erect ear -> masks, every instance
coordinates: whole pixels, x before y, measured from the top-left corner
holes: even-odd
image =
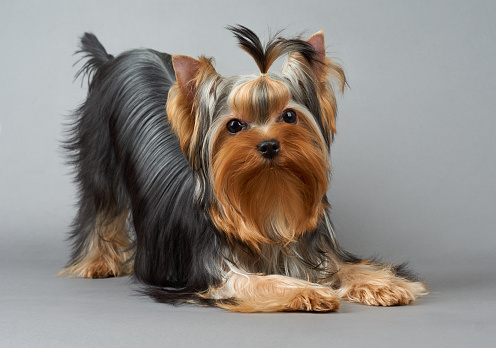
[[[322,30],[317,32],[310,37],[306,41],[313,47],[317,54],[317,59],[319,63],[314,65],[314,70],[318,79],[322,81],[323,79],[327,80],[327,75],[326,71],[325,66],[327,62],[326,60],[325,45],[324,31]]]
[[[325,31],[321,30],[312,35],[311,37],[306,40],[315,50],[317,52],[319,61],[324,63],[325,61],[326,56],[325,51],[325,41],[324,32]]]
[[[297,64],[301,66],[301,67],[305,66],[313,71],[318,82],[325,82],[328,78],[327,74],[328,74],[326,67],[329,61],[326,57],[324,30],[320,30],[308,38],[306,42],[312,46],[316,53],[316,56],[312,57],[316,61],[310,62],[303,58],[302,54],[297,52],[292,52],[289,56],[288,61],[298,62]]]
[[[324,126],[331,134],[330,140],[332,140],[336,131],[336,116],[337,114],[336,101],[332,84],[336,84],[339,89],[343,92],[346,82],[345,74],[341,66],[332,60],[326,57],[324,30],[321,30],[312,35],[307,41],[314,49],[316,52],[319,63],[314,64],[313,68],[318,81],[318,85],[317,92],[321,107],[321,113]]]
[[[334,92],[334,86],[338,88],[342,92],[346,84],[346,80],[344,72],[340,65],[326,56],[324,32],[321,29],[305,41],[312,46],[318,56],[314,57],[317,61],[308,61],[312,59],[305,58],[303,54],[297,50],[291,52],[286,63],[283,66],[283,74],[294,75],[295,72],[301,84],[312,83],[315,87],[316,97],[319,99],[321,119],[324,129],[324,136],[329,146],[336,131],[336,117],[337,113],[336,100]]]
[[[200,62],[197,60],[188,56],[180,55],[172,55],[172,61],[175,72],[177,84],[179,87],[183,95],[190,101],[192,101],[196,92],[196,83],[195,79],[198,74],[200,67]]]
[[[176,84],[169,91],[167,105],[167,115],[172,128],[180,140],[180,144],[183,152],[193,166],[197,165],[198,159],[194,158],[195,154],[194,150],[197,142],[197,131],[195,131],[197,114],[196,111],[198,100],[195,100],[198,88],[203,88],[203,83],[213,89],[212,81],[218,76],[209,58],[201,57],[197,60],[188,56],[178,55],[172,55],[172,62],[176,77]]]

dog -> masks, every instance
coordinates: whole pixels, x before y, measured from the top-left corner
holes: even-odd
[[[229,26],[240,47],[253,58],[260,71],[257,75],[223,77],[217,73],[210,58],[167,54],[148,49],[130,50],[116,57],[109,54],[93,34],[85,33],[81,40],[81,52],[86,61],[76,76],[88,77],[87,100],[73,113],[66,146],[79,190],[79,202],[70,237],[73,243],[72,256],[60,275],[90,278],[101,278],[133,274],[144,286],[142,291],[159,302],[210,305],[240,312],[307,311],[337,311],[341,300],[376,306],[404,305],[427,293],[427,287],[403,265],[398,266],[359,258],[343,250],[338,244],[330,218],[327,192],[330,175],[329,151],[336,132],[337,109],[335,91],[343,92],[346,82],[344,70],[326,55],[323,30],[305,40],[298,38],[285,39],[276,34],[264,44],[254,32],[242,25]],[[268,72],[272,64],[279,57],[286,57],[280,73]]]

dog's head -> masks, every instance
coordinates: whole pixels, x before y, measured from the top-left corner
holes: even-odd
[[[253,57],[260,70],[260,75],[222,77],[216,72],[210,59],[203,57],[196,59],[185,56],[172,56],[177,81],[170,91],[167,108],[170,125],[177,135],[184,153],[198,177],[199,199],[203,201],[216,227],[228,235],[256,248],[261,243],[286,243],[315,228],[325,209],[329,172],[329,147],[336,130],[336,103],[333,86],[342,91],[345,85],[345,76],[340,66],[325,56],[324,32],[318,32],[307,40],[274,38],[264,45],[252,31],[242,26],[229,27],[238,40],[240,47]],[[268,71],[273,62],[282,55],[288,56],[281,71],[278,75]]]

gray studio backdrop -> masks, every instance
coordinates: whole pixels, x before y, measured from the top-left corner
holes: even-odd
[[[339,98],[338,134],[332,148],[333,177],[330,192],[333,219],[340,239],[347,249],[363,256],[379,255],[394,262],[408,261],[429,283],[432,289],[431,301],[442,296],[442,289],[470,284],[477,288],[495,279],[494,263],[496,210],[496,135],[496,58],[496,1],[216,1],[96,1],[2,1],[0,7],[0,266],[3,279],[12,279],[0,299],[12,312],[22,300],[15,296],[29,284],[29,277],[14,277],[35,267],[43,269],[56,292],[59,284],[68,284],[54,276],[67,259],[68,245],[63,241],[73,216],[76,193],[60,150],[65,116],[83,100],[86,90],[79,80],[73,81],[77,57],[73,56],[80,35],[86,31],[94,32],[110,53],[115,54],[131,48],[146,47],[177,54],[214,56],[217,70],[224,75],[256,72],[257,68],[249,56],[236,47],[235,40],[224,27],[229,24],[241,23],[262,35],[284,28],[283,35],[309,35],[321,29],[325,30],[328,53],[343,65],[351,87]],[[495,324],[493,315],[486,312],[485,323]],[[493,294],[488,301],[494,310],[495,298]],[[28,342],[4,337],[5,342]],[[0,321],[11,323],[0,311]]]

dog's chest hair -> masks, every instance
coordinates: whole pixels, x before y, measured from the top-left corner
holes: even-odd
[[[232,258],[238,269],[246,273],[265,274],[278,274],[305,280],[316,281],[325,278],[324,269],[329,269],[329,260],[322,259],[322,267],[317,268],[309,267],[300,253],[295,242],[292,242],[286,245],[282,244],[264,244],[260,246],[260,252],[255,255],[247,253],[240,248],[233,248],[232,253]]]

